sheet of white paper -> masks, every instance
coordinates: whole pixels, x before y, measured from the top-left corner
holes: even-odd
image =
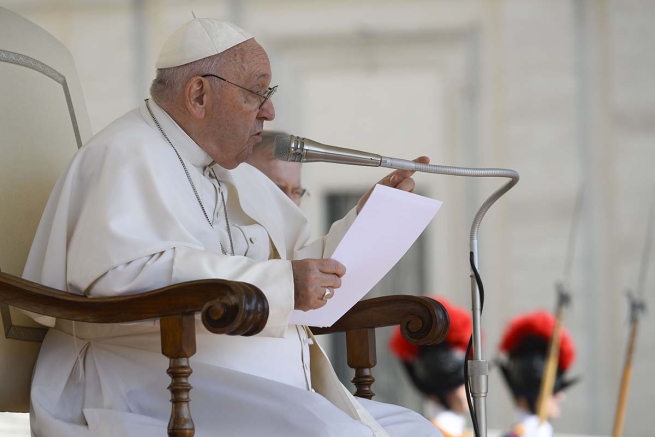
[[[441,206],[442,202],[378,184],[372,194],[331,257],[341,262],[346,268],[346,273],[342,278],[342,285],[324,307],[306,312],[295,310],[288,323],[322,327],[331,326],[381,280],[384,276],[405,254],[435,216]]]

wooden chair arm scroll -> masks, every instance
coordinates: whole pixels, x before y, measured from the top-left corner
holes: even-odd
[[[149,292],[112,298],[90,298],[60,291],[4,273],[0,273],[0,302],[28,311],[67,320],[92,323],[122,323],[202,312],[203,322],[208,330],[215,333],[233,335],[253,335],[261,331],[265,325],[268,317],[268,303],[262,292],[252,284],[216,279],[201,280],[177,284]]]
[[[195,324],[195,313],[200,312],[204,326],[211,332],[220,334],[250,336],[259,333],[265,326],[269,312],[268,303],[263,293],[255,286],[245,283],[215,279],[186,282],[144,293],[113,298],[90,298],[63,292],[4,273],[0,273],[0,302],[28,311],[66,320],[93,323],[121,323],[160,318],[162,352],[170,361],[168,372],[172,381],[169,387],[171,393],[172,411],[168,429],[169,436],[190,437],[194,435],[194,427],[189,408],[189,392],[192,387],[187,380],[192,371],[188,360],[196,351]]]
[[[355,375],[352,381],[356,387],[355,396],[371,399],[374,395],[370,387],[376,379],[372,376],[372,368],[377,364],[375,340],[375,328],[387,326],[400,325],[401,333],[408,342],[418,345],[426,345],[437,344],[444,340],[449,328],[450,323],[448,313],[441,304],[433,299],[427,297],[404,295],[396,295],[370,299],[359,302],[331,327],[325,328],[311,327],[312,332],[316,335],[346,331],[347,353],[348,366],[355,370]]]

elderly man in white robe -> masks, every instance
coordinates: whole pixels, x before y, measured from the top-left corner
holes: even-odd
[[[157,61],[157,76],[151,87],[152,99],[112,123],[83,146],[55,187],[45,211],[23,274],[27,279],[91,298],[134,294],[190,280],[217,278],[248,282],[260,288],[268,300],[271,312],[263,332],[252,338],[213,335],[197,324],[197,353],[192,360],[192,410],[197,436],[427,436],[440,435],[426,419],[404,408],[355,398],[339,383],[325,355],[306,327],[287,324],[293,309],[308,311],[325,306],[330,293],[337,292],[346,268],[328,257],[368,198],[368,192],[353,211],[333,225],[327,236],[310,243],[307,219],[286,195],[262,173],[244,163],[261,137],[264,122],[274,119],[270,65],[266,52],[250,35],[232,24],[210,19],[193,19],[168,38]],[[162,356],[157,322],[115,325],[100,325],[41,320],[53,326],[43,343],[35,370],[31,394],[31,423],[33,436],[165,436],[169,414],[167,360]],[[396,171],[379,182],[409,192],[415,187],[410,172]]]

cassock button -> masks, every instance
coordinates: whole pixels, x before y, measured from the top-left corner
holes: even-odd
[[[256,242],[256,238],[254,237],[249,237],[249,239],[250,243],[255,244]]]

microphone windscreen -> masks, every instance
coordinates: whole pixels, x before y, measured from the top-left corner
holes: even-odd
[[[290,155],[290,151],[291,139],[290,135],[277,135],[274,141],[274,156],[278,159],[284,161],[289,161]]]

